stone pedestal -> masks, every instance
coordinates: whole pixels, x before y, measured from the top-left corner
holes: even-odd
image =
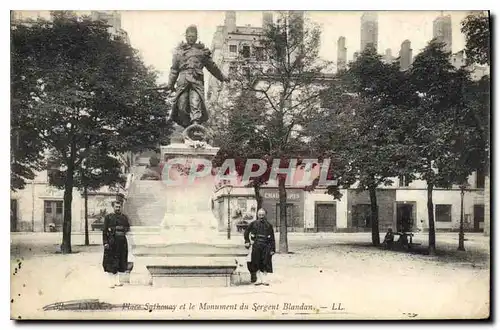
[[[210,163],[219,150],[208,145],[196,148],[176,140],[170,145],[161,147],[161,156],[164,164],[176,159],[177,166],[164,165],[161,182],[165,196],[164,215],[159,226],[148,226],[147,219],[140,219],[146,230],[141,231],[141,226],[132,229],[130,234],[133,253],[136,259],[139,272],[148,272],[153,286],[185,287],[200,286],[205,287],[228,286],[241,277],[234,274],[241,274],[247,252],[243,245],[243,241],[237,243],[229,241],[217,231],[218,222],[213,212],[211,200],[215,184],[214,173],[197,167],[204,162]],[[190,177],[189,172],[194,171],[199,173],[203,172],[208,173],[202,177]]]
[[[194,242],[213,243],[213,239],[218,238],[217,221],[213,213],[211,202],[216,177],[211,172],[211,163],[219,149],[208,146],[197,149],[181,143],[175,143],[161,148],[162,157],[166,164],[163,171],[163,182],[167,187],[167,198],[165,215],[161,225],[164,236],[170,241],[174,240],[179,243]],[[205,164],[210,164],[210,168],[197,169]],[[210,173],[204,175],[207,169]],[[171,166],[167,164],[175,161]]]

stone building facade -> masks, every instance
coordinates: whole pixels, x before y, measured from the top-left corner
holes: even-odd
[[[11,193],[10,199],[11,213],[11,232],[58,232],[62,231],[64,208],[64,190],[53,187],[49,185],[47,171],[42,171],[37,174],[35,179],[27,184],[25,188]],[[126,187],[113,189],[105,187],[97,191],[92,191],[88,193],[88,216],[89,230],[92,230],[92,223],[98,221],[103,214],[112,212],[112,202],[116,200],[122,200],[126,195]],[[78,233],[85,231],[85,226],[84,197],[81,191],[73,188],[72,210],[71,214],[72,222],[72,232]]]
[[[319,188],[313,191],[306,191],[295,186],[287,188],[287,213],[288,231],[295,232],[364,232],[371,231],[370,212],[370,198],[367,191],[359,192],[354,188],[341,190],[342,197],[338,200],[327,194],[325,188]],[[378,187],[377,196],[379,227],[381,233],[391,227],[395,230],[428,231],[427,191],[425,181],[416,180],[406,185],[402,180],[394,177],[392,186]],[[228,189],[222,186],[214,194],[214,214],[219,220],[219,231],[226,231],[229,221],[232,231],[237,231],[237,222],[241,220],[236,211],[241,209],[243,214],[250,214],[255,217],[256,202],[253,188],[235,187],[228,194]],[[464,194],[464,222],[466,231],[477,232],[488,230],[486,220],[489,198],[485,193],[484,178],[475,173],[469,177],[469,185]],[[458,185],[450,189],[436,188],[433,193],[435,227],[437,231],[458,231],[460,223],[461,193]],[[277,186],[272,183],[262,187],[263,207],[267,210],[269,221],[279,228],[278,191]],[[228,211],[231,216],[228,220]]]

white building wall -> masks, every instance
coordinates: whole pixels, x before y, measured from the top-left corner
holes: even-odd
[[[17,231],[27,231],[44,232],[44,202],[49,200],[52,201],[63,201],[64,195],[64,190],[53,187],[48,184],[47,175],[46,170],[38,173],[35,179],[32,183],[28,183],[25,188],[11,193],[11,199],[17,200]],[[72,202],[72,232],[84,232],[85,228],[84,217],[84,199],[80,191],[74,188]],[[108,212],[112,212],[111,201],[116,199],[116,193],[111,192],[106,188],[102,188],[98,194],[89,195],[88,202],[89,210],[89,214],[92,214],[92,210],[99,208],[106,208]],[[89,217],[89,226],[95,219]],[[64,204],[63,206],[63,215],[64,213]]]
[[[433,202],[435,211],[435,205],[442,204],[452,205],[451,210],[452,222],[443,222],[435,221],[435,229],[458,229],[460,224],[460,209],[461,199],[460,190],[456,189],[450,190],[437,189],[433,191]],[[396,202],[416,202],[416,215],[417,227],[421,229],[428,229],[427,189],[407,189],[399,188],[396,192]],[[464,198],[464,222],[468,219],[470,228],[473,228],[473,212],[475,203],[485,205],[484,198],[484,191],[475,189],[470,189],[465,191]],[[480,224],[480,228],[483,228],[483,224]]]
[[[25,189],[15,192],[11,193],[11,199],[17,200],[17,229],[24,231],[32,231],[34,220],[34,213],[33,215],[34,207],[34,199],[33,197],[35,194],[36,185],[27,185]]]
[[[332,196],[325,193],[326,190],[320,189],[310,192],[306,192],[304,196],[304,218],[305,229],[311,229],[315,228],[315,204],[318,202],[335,202],[336,206],[336,223],[337,228],[347,228],[347,216],[348,212],[347,199],[347,194],[346,190],[342,190],[343,197],[339,200],[335,200]]]
[[[54,188],[43,182],[36,181],[28,185],[23,189],[11,194],[11,198],[17,200],[18,210],[18,223],[17,227],[19,231],[27,231],[44,232],[44,202],[49,200],[52,201],[63,201],[64,191]],[[72,214],[72,232],[79,232],[83,230],[81,211],[83,207],[83,199],[77,189],[73,189]]]

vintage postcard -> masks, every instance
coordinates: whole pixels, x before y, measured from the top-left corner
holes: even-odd
[[[490,14],[483,11],[283,11],[11,11],[10,37],[11,71],[11,180],[10,213],[11,319],[229,320],[240,319],[374,320],[489,319],[490,313]]]

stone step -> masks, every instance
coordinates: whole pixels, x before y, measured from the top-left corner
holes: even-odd
[[[134,256],[139,257],[145,256],[152,257],[176,257],[217,258],[235,259],[248,256],[248,250],[244,249],[239,246],[217,247],[213,247],[204,249],[188,248],[180,248],[176,246],[146,245],[136,245],[133,252]]]
[[[178,256],[166,258],[157,256],[155,257],[135,257],[133,269],[131,273],[120,278],[120,281],[132,285],[141,285],[149,286],[153,285],[163,287],[188,287],[211,286],[232,286],[250,283],[250,275],[247,268],[245,259],[240,257],[236,259],[233,257],[226,257],[216,258],[212,257],[190,256],[186,257]],[[226,269],[226,273],[220,274],[220,269]],[[161,274],[167,269],[170,274]],[[151,274],[150,270],[152,270],[156,278]]]
[[[131,226],[130,229],[130,233],[136,234],[137,233],[155,233],[155,234],[159,232],[161,228],[158,226]]]
[[[169,241],[164,239],[161,235],[143,234],[133,235],[128,236],[131,245],[145,249],[153,249],[157,251],[161,251],[173,253],[183,253],[190,250],[191,254],[202,253],[206,253],[207,251],[216,252],[227,252],[229,251],[237,253],[247,251],[244,247],[242,240],[236,239],[227,240],[224,236],[213,237],[210,243],[203,243],[187,241],[173,240]],[[135,238],[139,239],[143,238],[146,239],[156,239],[150,242],[136,242]]]
[[[127,275],[120,277],[120,281],[128,285],[145,286],[153,286],[153,278],[147,269],[143,272],[137,272],[133,271],[133,272]],[[237,270],[233,272],[230,276],[230,285],[235,286],[249,284],[250,282],[250,273],[245,268],[241,271]],[[185,283],[182,284],[185,286]]]
[[[238,265],[215,265],[211,264],[199,265],[183,265],[149,265],[147,266],[152,278],[152,285],[155,287],[227,287],[231,286],[231,276],[235,271]]]

